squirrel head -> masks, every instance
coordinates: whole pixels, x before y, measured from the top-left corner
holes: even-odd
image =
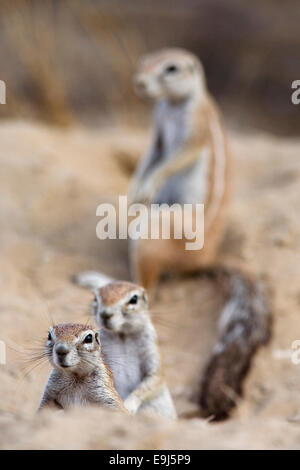
[[[183,49],[172,48],[158,51],[145,56],[141,60],[134,78],[136,92],[141,96],[156,100],[165,99],[172,101],[181,101],[190,98],[200,97],[205,94],[205,80],[203,68],[199,59],[191,53]]]
[[[53,325],[49,330],[46,342],[45,349],[46,354],[53,367],[67,373],[69,372],[81,375],[89,375],[99,364],[99,359],[101,359],[101,352],[99,334],[91,326],[72,323]]]
[[[145,326],[145,322],[148,317],[148,302],[146,293],[144,288],[138,285],[129,282],[117,281],[108,284],[94,291],[95,296],[92,307],[92,312],[99,326],[116,333],[133,333],[138,331]]]

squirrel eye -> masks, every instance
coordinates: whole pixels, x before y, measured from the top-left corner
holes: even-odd
[[[50,332],[49,331],[47,340],[50,341],[52,340],[52,337]]]
[[[178,67],[177,66],[172,64],[172,65],[167,66],[165,69],[165,73],[169,74],[169,73],[173,74],[171,73],[176,73],[178,71]]]
[[[92,343],[93,341],[93,336],[92,334],[88,334],[85,338],[83,342],[86,343]]]
[[[131,304],[136,304],[138,300],[138,296],[137,295],[133,295],[135,296],[132,296],[128,303]]]

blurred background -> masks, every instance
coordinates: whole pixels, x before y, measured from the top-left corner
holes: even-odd
[[[294,0],[254,0],[250,2],[243,0],[111,0],[42,0],[11,0],[0,2],[0,43],[1,79],[7,83],[7,105],[0,107],[0,117],[36,118],[61,126],[69,126],[74,123],[100,124],[103,117],[107,120],[123,119],[128,123],[136,121],[147,108],[134,96],[131,84],[132,73],[140,54],[166,46],[179,46],[187,48],[198,54],[204,64],[207,75],[209,88],[222,107],[231,126],[244,129],[261,129],[280,135],[296,135],[300,125],[300,109],[291,103],[291,82],[300,77],[300,39],[299,30],[300,2]]]
[[[291,103],[291,83],[300,78],[299,0],[144,0],[0,0],[0,77],[7,85],[7,104],[0,106],[1,169],[0,174],[0,339],[7,343],[7,365],[0,367],[0,448],[160,449],[225,448],[300,448],[300,370],[290,359],[291,343],[300,336],[300,170],[299,147],[300,107]],[[243,398],[228,422],[210,425],[199,419],[183,419],[172,425],[141,418],[129,424],[126,416],[108,416],[104,410],[73,414],[34,418],[49,371],[49,364],[33,365],[24,373],[24,348],[43,340],[50,324],[71,321],[86,322],[90,315],[91,293],[71,283],[71,277],[84,269],[99,270],[118,279],[130,279],[127,240],[100,240],[96,238],[96,208],[102,202],[116,202],[119,194],[126,194],[136,164],[145,150],[149,136],[150,106],[135,96],[132,84],[132,75],[139,57],[144,53],[167,46],[180,46],[191,50],[200,57],[206,70],[208,86],[222,108],[234,161],[233,195],[227,230],[222,246],[222,260],[231,263],[241,262],[270,286],[274,319],[274,332],[270,346],[259,351],[245,384]],[[199,407],[194,399],[204,365],[216,340],[218,319],[223,298],[210,280],[195,278],[164,280],[151,304],[165,366],[167,381],[181,417],[196,415]]]

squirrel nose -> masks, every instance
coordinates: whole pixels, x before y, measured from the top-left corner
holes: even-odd
[[[63,343],[59,343],[55,348],[55,351],[57,355],[62,356],[67,355],[65,354],[69,353],[69,349],[67,345]]]
[[[135,83],[136,89],[140,91],[144,91],[147,87],[147,83],[146,80],[141,77],[136,77],[135,79]]]

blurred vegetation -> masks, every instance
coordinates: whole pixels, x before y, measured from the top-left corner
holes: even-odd
[[[97,124],[104,116],[106,121],[117,119],[134,122],[144,113],[146,108],[134,95],[131,84],[133,71],[139,56],[148,51],[165,46],[182,46],[190,49],[199,55],[205,65],[209,87],[220,103],[233,125],[248,128],[257,127],[281,134],[298,134],[300,122],[300,108],[291,104],[291,81],[300,78],[299,56],[300,46],[299,24],[300,4],[295,0],[254,0],[250,2],[243,0],[133,0],[2,0],[0,4],[0,41],[1,79],[7,83],[7,104],[0,107],[0,116],[42,119],[57,125],[66,126],[79,121]]]

